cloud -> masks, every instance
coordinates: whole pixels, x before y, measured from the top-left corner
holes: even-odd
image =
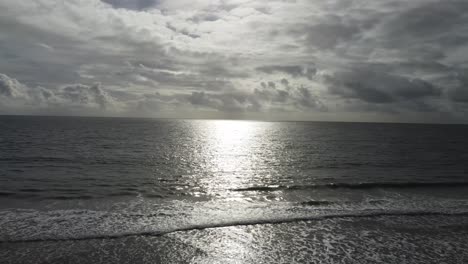
[[[465,29],[468,18],[464,15],[468,7],[468,3],[461,1],[450,1],[430,1],[403,11],[391,17],[388,21],[383,24],[384,29],[387,35],[395,38],[394,44],[396,44],[396,37],[400,38],[402,44],[408,41],[424,40],[434,42],[442,43],[451,45],[452,44],[458,45],[466,43],[467,39],[465,34],[457,34],[457,31]]]
[[[143,94],[136,96],[130,96],[124,92],[120,93],[116,92],[109,93],[98,83],[90,85],[78,84],[73,84],[49,88],[39,87],[29,87],[6,75],[0,73],[0,111],[11,113],[11,112],[28,106],[28,110],[32,110],[43,113],[56,114],[68,114],[125,115],[136,115],[140,112],[146,115],[156,115],[162,112],[173,111],[174,107],[190,111],[198,110],[217,111],[221,113],[240,112],[252,112],[267,113],[272,109],[284,111],[290,111],[298,108],[318,109],[324,107],[318,98],[307,89],[303,87],[294,88],[290,87],[288,91],[278,88],[274,82],[270,82],[266,85],[249,92],[238,90],[208,90],[199,92],[193,91],[189,94],[179,91],[164,93]]]
[[[370,103],[389,103],[401,100],[415,100],[427,97],[436,97],[441,95],[441,89],[421,79],[410,79],[405,77],[372,70],[367,68],[360,68],[357,66],[353,70],[337,72],[332,75],[325,76],[326,83],[329,85],[329,91],[333,94],[348,98],[355,98]]]
[[[304,37],[304,44],[311,47],[323,50],[324,49],[332,49],[343,43],[348,42],[360,32],[359,28],[353,25],[346,24],[342,23],[323,23],[325,24],[309,25],[303,25],[301,29],[297,30],[299,37]]]
[[[114,100],[100,87],[100,84],[94,84],[90,86],[79,84],[69,85],[61,88],[57,94],[62,98],[67,101],[74,105],[81,107],[97,107],[100,109],[104,110],[114,104]]]
[[[150,8],[154,7],[158,4],[159,0],[102,0],[102,1],[111,5],[116,8],[121,8],[137,10],[141,10]]]
[[[458,73],[453,76],[451,78],[453,82],[451,86],[447,89],[448,97],[453,101],[459,103],[467,103],[468,105],[468,72],[464,72],[462,73]]]
[[[5,98],[17,98],[26,97],[25,93],[26,87],[20,83],[15,79],[13,79],[4,74],[0,74],[0,96],[4,97]]]
[[[304,77],[310,80],[313,78],[316,73],[316,68],[312,65],[307,66],[295,65],[271,65],[267,66],[261,66],[256,68],[256,70],[264,73],[271,74],[276,72],[289,74],[290,76],[295,77]]]
[[[193,93],[186,98],[192,105],[214,110],[219,110],[225,112],[253,111],[255,112],[260,110],[261,106],[254,96],[240,92],[220,93],[191,92]]]
[[[87,113],[104,114],[108,111],[117,111],[118,103],[98,84],[94,84],[90,86],[80,84],[68,85],[54,89],[41,87],[29,87],[10,77],[4,74],[0,74],[0,111],[11,113],[16,110],[21,110],[26,107],[29,110],[59,114],[65,109],[67,114],[77,114],[87,112]]]
[[[43,112],[130,115],[183,116],[188,112],[192,117],[207,111],[223,114],[236,113],[296,113],[304,119],[327,113],[338,118],[362,121],[362,116],[372,116],[376,122],[390,114],[396,121],[424,112],[424,116],[451,116],[459,122],[468,122],[466,116],[468,82],[465,77],[468,70],[468,3],[455,0],[376,1],[358,0],[293,1],[233,0],[214,1],[196,0],[85,0],[75,1],[40,0],[36,1],[0,1],[0,10],[9,10],[0,16],[0,82],[1,113],[16,111],[35,114]]]
[[[257,101],[262,104],[267,105],[272,109],[287,111],[295,111],[299,110],[304,111],[327,111],[327,107],[315,93],[309,88],[302,86],[290,86],[288,80],[283,79],[279,82],[285,87],[281,88],[273,82],[266,83],[262,82],[260,87],[254,90],[254,95]]]
[[[298,87],[299,94],[300,96],[298,102],[300,106],[307,108],[311,108],[324,109],[323,105],[321,105],[321,103],[317,98],[313,96],[309,89],[307,89],[304,87],[300,87],[299,89]]]

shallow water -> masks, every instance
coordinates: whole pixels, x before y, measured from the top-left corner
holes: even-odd
[[[303,221],[279,224],[266,224],[212,228],[171,233],[160,236],[132,236],[113,239],[94,239],[74,241],[63,241],[27,242],[3,244],[0,254],[3,263],[422,263],[466,263],[468,259],[468,217],[426,216],[379,216],[381,217],[339,218],[314,221]]]

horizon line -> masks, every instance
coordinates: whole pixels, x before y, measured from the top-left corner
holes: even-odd
[[[436,125],[468,125],[468,123],[464,123],[448,122],[444,123],[440,122],[416,122],[394,121],[366,121],[326,120],[276,120],[248,118],[243,119],[235,118],[213,118],[205,117],[207,118],[175,117],[161,117],[139,116],[116,116],[94,115],[55,115],[33,114],[0,114],[0,117],[43,117],[56,118],[60,117],[67,118],[91,118],[114,119],[141,119],[164,120],[182,120],[219,121],[236,121],[257,122],[286,123],[290,122],[293,123],[298,122],[309,123],[353,123],[376,124],[393,124]]]

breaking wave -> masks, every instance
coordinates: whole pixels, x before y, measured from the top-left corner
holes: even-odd
[[[0,238],[0,243],[13,243],[67,241],[101,239],[115,239],[133,236],[159,236],[171,233],[195,230],[200,230],[212,228],[216,228],[251,225],[278,224],[311,221],[316,221],[339,218],[374,218],[390,216],[412,217],[437,216],[468,216],[468,211],[448,212],[441,211],[419,210],[410,211],[400,210],[374,210],[368,211],[364,210],[359,212],[337,212],[319,215],[299,216],[271,218],[247,219],[224,221],[213,221],[208,223],[190,224],[165,228],[141,231],[118,232],[102,234],[90,234],[50,237],[18,238],[12,238],[4,237]],[[130,215],[132,218],[137,217],[149,217],[152,215]]]

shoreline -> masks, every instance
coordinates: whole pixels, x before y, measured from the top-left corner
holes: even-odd
[[[398,263],[410,260],[411,263],[464,263],[468,258],[468,216],[459,216],[450,218],[439,216],[404,217],[398,216],[384,216],[376,218],[328,219],[315,221],[273,224],[264,224],[210,228],[201,230],[180,231],[159,236],[134,236],[115,239],[97,239],[74,241],[46,241],[35,243],[14,243],[0,244],[0,259],[5,263],[113,263],[117,262],[124,263],[262,263]]]

